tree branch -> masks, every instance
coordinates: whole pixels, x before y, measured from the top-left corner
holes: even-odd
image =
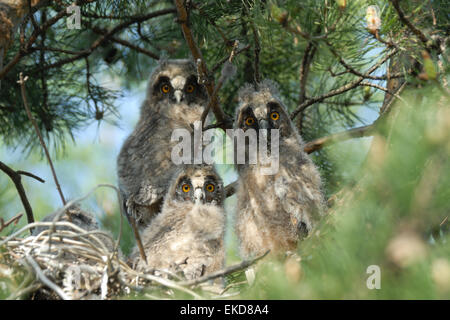
[[[16,171],[15,171],[0,161],[0,170],[1,170],[10,177],[16,188],[26,213],[27,217],[28,223],[33,223],[34,221],[34,217],[32,209],[25,192],[25,190],[21,181],[21,174]],[[33,230],[30,229],[31,234]]]
[[[222,270],[219,270],[203,276],[196,279],[185,281],[177,282],[178,285],[185,286],[191,286],[199,284],[219,277],[239,271],[248,267],[267,256],[270,251],[269,249],[262,255],[253,259],[245,260],[238,264],[233,265],[226,268]]]
[[[223,123],[222,129],[226,131],[226,125],[231,121],[228,117],[223,111],[219,104],[217,96],[213,94],[215,90],[214,80],[210,78],[210,74],[204,61],[202,54],[197,45],[195,41],[191,30],[189,26],[188,15],[183,0],[175,0],[175,3],[178,14],[178,21],[180,24],[185,40],[190,50],[193,57],[197,63],[199,75],[203,75],[207,78],[203,84],[204,84],[206,88],[212,109],[218,123]]]
[[[57,22],[62,18],[68,15],[67,11],[67,7],[60,11],[53,17],[49,19],[44,23],[37,29],[35,29],[30,37],[27,42],[4,68],[0,72],[0,79],[4,78],[4,77],[22,58],[26,56],[32,52],[30,49],[32,45],[37,39],[39,35],[46,32],[47,29]],[[77,0],[74,5],[81,5],[92,2],[97,0]]]
[[[63,204],[65,206],[66,202],[60,186],[53,165],[52,161],[47,148],[36,122],[31,113],[27,102],[25,89],[25,85],[26,77],[24,80],[22,72],[20,73],[20,77],[18,82],[21,87],[21,91],[24,107],[26,111],[27,115],[35,130],[48,161],[50,166],[55,183]],[[69,217],[69,221],[71,221],[70,216]]]
[[[291,114],[292,121],[299,113],[303,111],[308,107],[314,104],[322,101],[329,98],[346,92],[359,86],[361,82],[366,78],[361,76],[355,80],[329,92],[324,94],[317,97],[309,98],[304,102],[297,107]],[[371,74],[390,58],[398,52],[396,49],[394,49],[374,65],[363,75],[366,76]]]
[[[414,26],[414,24],[407,19],[405,15],[401,9],[398,0],[391,0],[392,3],[399,17],[400,21],[410,29],[420,40],[423,44],[426,49],[429,53],[432,49],[436,50],[439,55],[440,53],[440,47],[434,43],[433,42],[432,40],[427,38],[426,36],[421,30]]]
[[[328,136],[319,138],[311,141],[305,144],[304,149],[305,153],[311,153],[320,149],[330,144],[347,140],[355,138],[358,138],[372,135],[374,131],[374,124],[355,128],[338,133]]]
[[[47,69],[56,68],[68,63],[71,63],[80,59],[82,59],[88,56],[103,43],[108,40],[112,40],[114,38],[114,41],[126,46],[133,47],[133,49],[138,50],[138,47],[124,40],[119,39],[113,37],[113,35],[118,32],[126,28],[135,23],[141,22],[163,15],[172,13],[176,12],[174,8],[160,10],[140,16],[135,16],[133,20],[127,21],[119,24],[110,30],[106,32],[95,41],[94,41],[90,47],[82,51],[72,57],[66,58],[49,65],[45,67]],[[140,52],[150,54],[150,51],[147,52],[145,49],[139,48]],[[35,72],[39,72],[41,68],[37,68],[39,69],[34,70]],[[151,53],[152,57],[154,58],[157,56]]]

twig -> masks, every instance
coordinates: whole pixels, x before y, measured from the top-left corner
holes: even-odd
[[[300,91],[298,104],[302,104],[306,99],[306,86],[309,73],[311,67],[311,63],[317,49],[317,45],[314,45],[312,41],[309,41],[304,53],[300,69],[300,75],[299,79],[300,85]],[[303,126],[303,112],[301,112],[299,117],[297,126],[299,130],[300,134],[302,134]]]
[[[131,225],[133,232],[139,251],[140,256],[143,261],[147,264],[147,258],[145,252],[140,235],[137,227],[135,219],[132,214],[128,217],[130,218]]]
[[[214,73],[227,61],[229,61],[230,56],[226,56],[220,61],[211,69],[212,73]],[[247,50],[252,46],[249,44],[244,47],[240,49],[235,52],[234,56],[236,56],[243,52]]]
[[[19,194],[19,196],[24,207],[27,217],[28,224],[29,223],[33,223],[34,221],[34,217],[32,209],[25,192],[25,190],[21,181],[21,175],[17,172],[7,166],[2,162],[0,160],[0,169],[4,172],[10,177],[14,184]],[[31,228],[30,232],[34,231]]]
[[[41,24],[39,28],[34,30],[27,42],[24,46],[12,59],[0,72],[0,79],[4,78],[4,77],[22,58],[26,56],[32,52],[30,49],[32,45],[37,39],[40,34],[46,32],[47,29],[56,23],[62,18],[68,15],[67,11],[67,7],[66,7],[60,11],[53,17],[47,20],[45,23]],[[74,5],[81,5],[92,2],[97,0],[77,0]],[[34,11],[30,13],[31,15]]]
[[[175,3],[178,14],[178,23],[179,21],[186,42],[189,48],[194,59],[198,65],[199,73],[205,75],[207,79],[206,83],[204,83],[210,100],[212,110],[216,118],[217,122],[225,124],[229,122],[227,115],[223,111],[218,102],[217,96],[214,96],[215,87],[214,82],[209,76],[210,74],[205,63],[202,55],[195,41],[191,30],[189,26],[188,15],[183,0],[175,0]]]
[[[119,44],[127,47],[136,51],[140,53],[142,53],[158,61],[160,57],[158,55],[151,51],[133,44],[128,41],[112,36],[108,39]],[[87,23],[86,23],[90,28],[93,31],[98,34],[102,35],[106,35],[108,31],[104,30],[104,29],[93,26]]]
[[[6,222],[5,223],[3,218],[0,218],[0,232],[4,230],[4,228],[8,227],[10,224],[14,223],[14,225],[16,225],[23,215],[23,213],[20,213],[10,219]]]
[[[196,279],[186,281],[178,282],[179,285],[187,286],[191,286],[199,284],[219,277],[244,269],[252,265],[258,261],[264,258],[271,251],[269,250],[262,255],[253,259],[245,260],[238,264],[233,265],[221,270],[219,270],[203,276]]]
[[[357,79],[338,88],[330,91],[324,94],[317,97],[309,98],[304,102],[298,106],[291,114],[291,118],[292,120],[301,112],[311,105],[317,103],[334,96],[339,95],[357,87],[366,78],[361,76],[357,78]],[[377,69],[389,59],[398,52],[396,49],[394,49],[369,69],[364,75],[369,75]]]
[[[367,86],[375,88],[383,91],[393,96],[394,96],[401,101],[406,104],[408,103],[400,96],[396,93],[382,86],[370,82],[366,82],[364,81],[359,84],[362,86]]]
[[[61,199],[64,206],[66,202],[60,186],[53,165],[52,161],[47,148],[36,122],[31,113],[27,102],[25,88],[25,81],[27,80],[27,76],[24,80],[23,74],[20,73],[18,82],[21,87],[21,92],[24,105],[27,115],[29,119],[32,123],[37,134],[41,145],[44,150],[46,156],[50,166],[55,183]],[[70,217],[68,214],[69,220],[70,222]]]
[[[238,181],[233,181],[235,182],[231,183],[225,187],[225,191],[226,197],[230,197],[231,196],[235,193],[238,186]]]
[[[362,77],[366,79],[377,80],[384,80],[404,77],[404,75],[400,73],[396,74],[392,74],[388,77],[387,75],[379,76],[374,76],[366,73],[366,74],[363,73],[358,71],[351,66],[347,63],[345,61],[337,52],[333,47],[332,44],[327,41],[325,41],[333,55],[338,59],[340,64],[348,71],[346,72],[341,72],[337,74],[333,73],[330,69],[330,73],[334,76],[337,76],[348,73],[351,73],[360,77]]]
[[[320,149],[332,143],[339,142],[347,140],[354,138],[369,136],[373,134],[374,130],[374,124],[371,125],[355,128],[348,130],[328,136],[316,139],[305,144],[304,149],[305,153],[311,153]]]
[[[432,42],[432,40],[427,38],[425,34],[420,30],[411,22],[409,20],[405,15],[400,7],[399,2],[398,0],[391,0],[392,3],[399,17],[400,21],[408,27],[420,40],[423,44],[427,51],[429,52],[433,49],[435,49],[439,55],[441,52],[439,51],[441,51],[439,46]]]
[[[45,183],[45,180],[29,172],[24,171],[20,170],[17,170],[16,173],[34,178],[36,180],[42,183]]]
[[[52,64],[47,65],[45,68],[46,69],[56,68],[68,63],[71,63],[80,59],[82,59],[88,56],[102,44],[106,41],[110,39],[116,33],[126,28],[135,23],[143,22],[144,21],[167,14],[174,13],[174,8],[160,10],[140,16],[136,16],[133,20],[124,22],[116,26],[102,35],[97,40],[92,43],[90,47],[82,51],[78,54],[68,58],[62,59]],[[134,47],[133,49],[137,50],[137,47],[126,41],[116,38],[114,38],[115,41],[123,45]],[[42,68],[42,67],[32,71],[35,72],[39,72]],[[146,49],[138,49],[142,52]]]
[[[216,86],[215,87],[212,96],[210,96],[207,107],[205,109],[202,114],[200,119],[202,124],[202,128],[204,128],[206,118],[214,102],[218,100],[217,96],[218,92],[226,81],[230,78],[231,74],[229,74],[229,71],[224,69],[230,68],[234,67],[230,65],[232,61],[236,54],[236,50],[239,44],[239,40],[236,40],[233,45],[233,48],[231,52],[228,60],[223,67],[220,78],[219,79]]]
[[[261,49],[259,37],[254,22],[252,21],[251,25],[254,41],[254,77],[255,89],[261,80],[259,69],[259,63],[260,59],[259,58]]]

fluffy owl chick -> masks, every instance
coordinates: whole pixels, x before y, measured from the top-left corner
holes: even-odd
[[[225,253],[224,248],[225,216],[223,205],[225,195],[222,181],[212,166],[197,165],[180,168],[172,181],[161,212],[145,230],[142,235],[144,248],[147,259],[147,264],[140,257],[136,248],[132,255],[133,264],[139,270],[168,270],[172,272],[182,272],[187,279],[192,279],[222,268],[224,264]]]
[[[279,253],[296,248],[298,241],[309,233],[324,211],[324,199],[321,190],[321,180],[318,172],[314,164],[303,150],[303,142],[292,122],[284,106],[278,97],[278,91],[275,84],[268,80],[264,80],[256,91],[250,84],[241,89],[239,93],[239,103],[234,126],[243,130],[255,129],[259,140],[264,138],[270,152],[271,138],[270,129],[279,129],[279,168],[274,174],[264,175],[260,169],[263,165],[258,157],[257,164],[238,164],[239,182],[237,193],[238,202],[237,207],[236,230],[240,243],[240,250],[243,257],[247,257],[261,254],[270,249],[272,253]],[[267,129],[267,135],[259,134],[261,129]]]
[[[141,228],[149,224],[152,218],[160,211],[164,196],[167,192],[169,182],[177,167],[171,161],[171,149],[178,141],[172,142],[171,137],[173,130],[183,128],[192,132],[191,124],[200,119],[202,113],[207,103],[207,96],[204,86],[197,83],[196,67],[192,61],[182,59],[180,60],[165,60],[160,63],[153,72],[149,80],[146,98],[141,107],[140,118],[134,130],[124,143],[117,160],[119,185],[124,201],[125,208],[128,216],[133,215]]]

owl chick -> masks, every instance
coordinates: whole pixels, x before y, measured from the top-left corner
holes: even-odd
[[[225,195],[222,181],[212,166],[200,165],[194,165],[179,168],[172,181],[161,212],[143,232],[142,236],[147,262],[143,261],[135,248],[132,257],[133,265],[139,270],[168,270],[175,273],[182,272],[187,279],[193,279],[222,268],[224,264],[225,254],[224,246],[225,216],[223,205]]]
[[[264,80],[256,91],[250,84],[241,89],[239,93],[239,102],[235,122],[235,127],[246,131],[253,128],[256,132],[259,140],[265,137],[267,145],[272,143],[270,129],[279,129],[279,158],[278,169],[273,175],[262,174],[260,158],[253,164],[238,164],[239,183],[237,193],[237,207],[236,230],[240,243],[240,249],[242,257],[248,257],[261,254],[270,249],[272,254],[296,249],[298,241],[309,233],[324,211],[324,199],[321,189],[321,181],[320,176],[315,166],[303,149],[303,142],[292,122],[286,109],[278,97],[278,91],[276,85],[268,80]],[[261,129],[267,129],[267,135],[259,134]]]
[[[200,119],[207,102],[207,96],[204,86],[197,82],[196,68],[193,61],[181,59],[179,60],[163,60],[155,69],[149,79],[146,98],[141,107],[140,118],[134,130],[124,143],[117,160],[119,184],[128,218],[132,215],[136,220],[141,229],[148,225],[161,208],[164,196],[167,192],[169,182],[177,167],[171,161],[171,148],[178,142],[171,142],[172,130],[184,128],[192,132],[191,124]]]

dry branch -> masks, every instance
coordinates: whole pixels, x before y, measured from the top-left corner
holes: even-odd
[[[175,3],[178,14],[178,21],[180,24],[185,40],[194,59],[197,63],[199,71],[199,75],[205,75],[205,80],[203,84],[205,85],[210,101],[209,103],[218,123],[223,124],[221,128],[225,130],[229,126],[230,120],[220,107],[217,95],[214,95],[215,88],[214,81],[211,77],[204,60],[202,54],[197,45],[191,30],[189,26],[188,15],[183,0],[175,0]]]
[[[0,160],[0,169],[4,172],[10,177],[14,184],[19,194],[20,198],[25,210],[27,217],[28,223],[32,223],[34,222],[34,218],[32,209],[25,192],[25,190],[21,181],[21,174],[7,166],[2,162]]]
[[[191,286],[206,282],[217,278],[226,275],[242,270],[254,264],[258,261],[262,259],[267,256],[270,251],[270,249],[263,254],[253,259],[245,260],[239,263],[221,270],[216,271],[193,280],[179,282],[180,285],[187,286]]]
[[[25,83],[27,76],[24,80],[23,74],[21,72],[18,83],[19,83],[21,87],[21,91],[23,102],[27,115],[29,119],[32,123],[36,133],[37,134],[41,145],[44,150],[46,156],[50,166],[55,183],[59,194],[64,206],[66,202],[60,186],[53,165],[51,158],[45,143],[35,120],[32,115],[28,106],[25,89]]]

